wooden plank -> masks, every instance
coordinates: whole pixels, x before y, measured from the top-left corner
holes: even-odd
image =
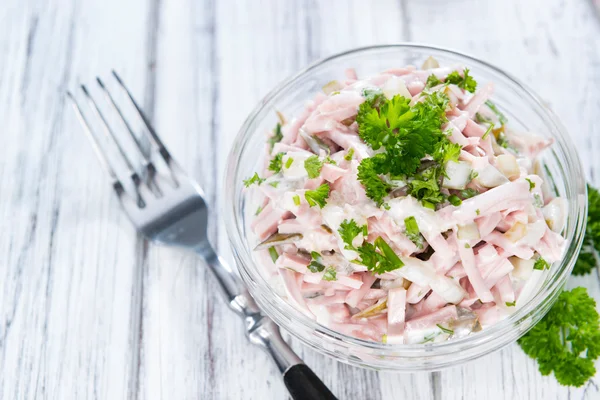
[[[80,82],[92,82],[96,74],[109,72],[111,67],[117,67],[131,85],[137,88],[143,82],[131,73],[143,69],[144,17],[145,1],[133,1],[126,4],[109,0],[83,3],[52,1],[43,3],[10,1],[2,7],[0,33],[3,56],[0,62],[0,120],[3,126],[3,153],[0,163],[0,181],[3,193],[0,203],[0,214],[5,232],[0,236],[2,289],[0,295],[0,397],[8,399],[37,398],[123,398],[128,396],[133,377],[132,353],[138,351],[131,334],[133,317],[131,298],[136,286],[135,278],[137,240],[133,230],[119,210],[109,184],[64,97],[64,91]]]

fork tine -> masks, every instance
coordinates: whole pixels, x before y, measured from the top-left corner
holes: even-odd
[[[152,161],[148,157],[144,151],[140,142],[134,133],[133,130],[127,121],[118,105],[116,103],[113,97],[100,78],[96,76],[96,81],[109,101],[113,108],[119,116],[131,138],[134,142],[139,153],[143,159],[148,174],[147,178],[147,182],[148,187],[153,188],[158,196],[163,195],[159,187],[154,181],[154,176],[156,175],[157,171]]]
[[[151,138],[165,162],[170,168],[175,164],[176,164],[164,145],[156,132],[142,110],[137,103],[128,89],[115,70],[111,70],[113,75],[119,84],[126,93],[133,106],[134,106],[141,118],[149,133]]]
[[[112,141],[117,148],[126,165],[131,178],[137,188],[141,182],[140,178],[136,171],[135,171],[131,162],[125,153],[125,152],[117,140],[115,135],[99,108],[97,104],[91,96],[88,91],[84,84],[80,86],[95,113],[100,119],[104,128],[104,130],[107,135]]]
[[[110,164],[97,139],[92,132],[91,128],[80,107],[79,104],[69,90],[65,93],[71,102],[83,128],[102,166],[113,181],[113,187],[119,195],[123,193],[124,189],[116,174]]]

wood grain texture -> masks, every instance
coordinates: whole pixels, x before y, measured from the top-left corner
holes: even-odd
[[[423,42],[455,48],[488,60],[525,81],[549,103],[568,127],[578,147],[588,179],[600,185],[600,163],[592,156],[600,151],[600,124],[596,115],[600,107],[600,22],[589,0],[476,1],[406,0],[395,1],[237,0],[87,0],[6,0],[0,10],[0,116],[3,144],[0,151],[0,219],[4,228],[0,241],[0,395],[2,399],[138,398],[143,399],[282,399],[288,395],[268,356],[247,344],[240,322],[216,296],[209,276],[195,256],[150,245],[137,236],[120,210],[62,93],[116,68],[144,105],[174,156],[203,185],[213,207],[212,239],[222,253],[231,261],[227,240],[220,220],[221,186],[228,149],[246,115],[275,84],[314,60],[356,46],[403,41]],[[341,364],[292,342],[293,347],[341,399],[600,399],[598,376],[582,389],[561,388],[552,377],[542,377],[533,363],[514,345],[463,366],[437,373],[399,374],[373,372]],[[572,279],[570,285],[584,285],[600,300],[599,273],[591,277]]]

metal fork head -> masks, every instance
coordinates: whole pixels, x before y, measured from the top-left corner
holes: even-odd
[[[123,91],[142,124],[144,133],[151,143],[151,150],[148,154],[144,149],[141,142],[134,132],[131,121],[126,118],[122,108],[117,103],[112,93],[100,78],[96,78],[97,85],[106,97],[106,102],[120,121],[121,126],[119,130],[126,132],[134,146],[135,152],[142,162],[138,169],[118,137],[117,131],[109,122],[99,104],[85,85],[81,85],[81,91],[110,145],[123,162],[128,182],[121,179],[116,168],[110,160],[109,153],[98,138],[99,134],[94,131],[93,127],[76,98],[71,92],[67,92],[67,97],[71,100],[76,113],[103,167],[111,179],[113,188],[123,208],[138,231],[151,240],[167,244],[200,249],[210,246],[207,235],[208,215],[208,207],[200,187],[195,181],[185,174],[172,157],[129,90],[116,72],[112,70],[112,75],[119,89]],[[162,161],[163,169],[157,167],[153,159],[158,155]]]

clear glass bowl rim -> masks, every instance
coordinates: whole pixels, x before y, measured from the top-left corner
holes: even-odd
[[[247,118],[237,134],[227,161],[224,189],[224,199],[231,199],[223,204],[223,213],[227,232],[240,274],[253,295],[255,290],[269,302],[277,304],[277,307],[268,307],[266,314],[306,344],[324,353],[340,359],[336,354],[320,348],[297,333],[295,329],[284,322],[288,320],[346,345],[353,345],[395,358],[427,356],[436,353],[449,354],[471,347],[483,344],[494,338],[517,330],[526,320],[531,319],[530,324],[520,331],[518,338],[526,333],[549,309],[564,286],[574,265],[582,243],[586,225],[587,203],[585,179],[578,155],[566,129],[555,115],[532,90],[511,75],[489,63],[461,52],[441,47],[412,43],[396,43],[355,48],[314,62],[295,75],[281,82],[263,98]],[[537,294],[525,305],[510,316],[474,335],[439,343],[415,344],[386,344],[354,338],[328,328],[309,318],[282,299],[272,291],[268,282],[261,276],[245,242],[242,223],[237,217],[240,212],[236,194],[238,162],[244,146],[255,133],[250,129],[258,115],[266,108],[272,109],[271,101],[303,77],[315,69],[333,60],[358,53],[389,49],[394,50],[427,50],[443,53],[449,56],[462,58],[466,63],[472,63],[503,76],[521,91],[520,95],[525,96],[538,110],[544,116],[545,122],[553,125],[558,135],[555,145],[559,146],[571,165],[566,166],[571,173],[567,178],[571,179],[577,201],[569,201],[569,218],[575,218],[575,227],[573,236],[568,238],[564,259],[553,266],[554,276],[547,278]],[[273,315],[268,311],[275,311],[278,307],[285,316]],[[497,350],[501,345],[491,350]],[[470,358],[477,358],[480,354]]]

